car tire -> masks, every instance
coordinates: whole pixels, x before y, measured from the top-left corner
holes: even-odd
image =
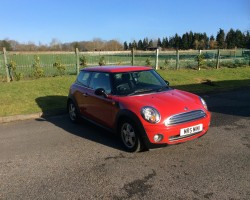
[[[137,128],[134,123],[130,120],[124,120],[120,123],[119,127],[119,131],[120,137],[125,148],[128,152],[139,152],[143,150],[144,149],[144,145],[142,140],[139,134],[139,132]]]
[[[72,100],[69,100],[68,103],[67,107],[68,109],[69,118],[72,123],[76,123],[79,122],[79,114],[77,108],[75,104]]]

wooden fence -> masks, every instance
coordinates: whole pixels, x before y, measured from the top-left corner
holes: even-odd
[[[244,49],[222,50],[192,50],[184,51],[180,50],[174,51],[161,51],[157,49],[153,51],[139,51],[135,50],[129,51],[106,51],[84,52],[79,52],[77,48],[74,52],[34,52],[36,51],[28,52],[19,52],[11,51],[7,52],[4,48],[0,53],[0,78],[9,81],[13,78],[13,70],[15,70],[15,74],[17,74],[24,78],[34,78],[34,71],[38,65],[43,71],[43,76],[55,76],[65,74],[69,75],[72,74],[77,74],[81,68],[88,66],[97,66],[101,64],[110,65],[135,65],[144,66],[146,65],[154,67],[156,70],[161,69],[170,69],[195,68],[200,69],[200,67],[206,67],[217,68],[225,66],[226,67],[231,67],[249,65],[250,55],[250,50]],[[199,63],[198,58],[201,54],[201,59],[203,59],[202,65],[198,67]]]

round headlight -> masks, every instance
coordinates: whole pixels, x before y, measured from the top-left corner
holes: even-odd
[[[200,97],[200,100],[205,109],[208,110],[207,105],[204,99]]]
[[[145,106],[147,107],[143,107],[141,110],[141,114],[144,119],[149,122],[154,124],[159,122],[161,117],[160,116],[159,112],[154,108],[149,106]]]

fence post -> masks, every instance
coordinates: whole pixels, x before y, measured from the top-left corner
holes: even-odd
[[[155,69],[158,70],[158,59],[159,53],[159,49],[157,47],[156,52],[155,65]]]
[[[219,67],[220,55],[220,50],[219,48],[217,52],[217,56],[216,69],[220,68]]]
[[[75,49],[76,57],[76,73],[78,76],[79,72],[80,65],[79,62],[79,52],[78,48]]]
[[[133,67],[134,65],[134,49],[133,47],[131,51],[132,55],[132,61],[131,62]]]
[[[176,70],[180,69],[179,68],[179,50],[177,48],[176,53]]]
[[[4,64],[6,71],[6,78],[7,82],[10,82],[10,78],[8,66],[7,59],[7,54],[6,49],[7,48],[3,47],[3,52],[4,60]]]

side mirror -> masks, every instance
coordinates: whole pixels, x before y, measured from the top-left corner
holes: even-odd
[[[167,85],[168,87],[169,85],[169,83],[166,79],[165,82]]]
[[[95,94],[99,96],[103,96],[107,98],[108,96],[103,88],[99,88],[95,90]]]

